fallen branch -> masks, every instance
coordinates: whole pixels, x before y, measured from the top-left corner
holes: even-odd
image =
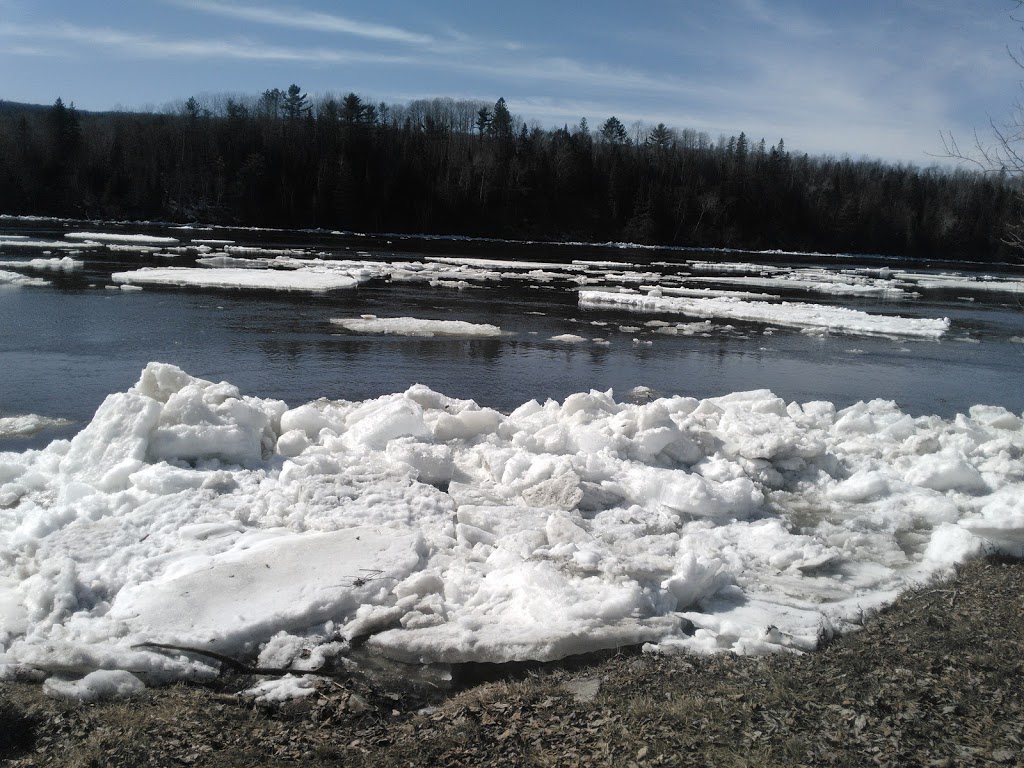
[[[308,670],[267,667],[259,667],[247,664],[232,657],[213,651],[188,646],[164,643],[148,642],[143,642],[131,646],[135,648],[146,648],[158,650],[184,652],[209,658],[222,663],[221,674],[227,668],[234,672],[259,676],[282,677],[289,675],[304,674],[310,674],[328,678],[339,678],[344,676],[336,673],[317,670]]]

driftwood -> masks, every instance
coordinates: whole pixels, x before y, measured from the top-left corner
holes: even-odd
[[[225,669],[242,674],[249,674],[258,676],[281,677],[289,675],[299,675],[310,674],[328,678],[336,678],[348,677],[348,675],[319,670],[310,670],[267,667],[259,667],[244,663],[230,656],[213,651],[188,646],[164,643],[144,642],[131,646],[135,648],[148,648],[158,650],[166,650],[184,652],[209,658],[221,663],[221,674]]]

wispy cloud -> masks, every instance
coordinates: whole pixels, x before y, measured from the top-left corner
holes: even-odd
[[[363,22],[337,15],[294,8],[278,8],[266,6],[244,6],[210,0],[171,0],[175,5],[210,14],[267,25],[354,36],[379,42],[397,43],[421,46],[432,46],[437,42],[434,37],[393,26]]]
[[[688,96],[705,93],[708,89],[717,90],[715,86],[692,81],[685,82],[667,75],[656,76],[637,70],[597,63],[586,62],[566,57],[537,58],[533,56],[513,56],[485,61],[463,61],[456,64],[460,70],[502,79],[521,87],[532,83],[549,82],[600,89],[605,92],[630,92],[639,91],[667,96]]]
[[[12,44],[4,48],[3,53],[9,56],[44,58],[70,58],[69,53],[65,50],[57,48],[34,45]]]
[[[28,38],[36,43],[35,47],[40,53],[49,49],[37,47],[40,41],[59,41],[76,43],[88,47],[98,47],[118,55],[148,59],[182,58],[199,59],[225,59],[263,61],[287,61],[317,63],[352,63],[409,64],[410,58],[371,52],[318,48],[299,48],[267,45],[259,41],[211,39],[164,39],[151,35],[130,33],[108,28],[86,27],[65,23],[50,25],[20,25],[0,23],[0,37]]]
[[[815,39],[829,36],[832,31],[831,27],[812,17],[795,9],[790,5],[774,2],[770,5],[764,0],[738,0],[739,9],[748,19],[755,22],[763,28],[767,28],[778,34],[791,38]]]

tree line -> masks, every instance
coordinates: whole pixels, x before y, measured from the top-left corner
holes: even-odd
[[[782,138],[770,145],[745,134],[713,139],[704,132],[665,126],[625,125],[613,115],[594,130],[585,121],[548,130],[516,117],[502,97],[494,103],[437,98],[400,104],[370,103],[354,93],[312,99],[295,85],[254,96],[224,95],[194,97],[155,112],[82,112],[60,100],[44,108],[0,102],[0,212],[104,219],[139,219],[364,231],[470,235],[549,240],[616,241],[679,246],[794,249],[984,260],[1006,259],[1012,249],[1003,240],[1007,224],[1022,219],[1018,181],[1007,176],[789,152]]]

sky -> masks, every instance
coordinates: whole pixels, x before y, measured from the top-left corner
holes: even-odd
[[[341,0],[133,0],[0,0],[0,99],[47,104],[59,97],[85,110],[161,109],[195,95],[250,94],[295,83],[312,96],[355,92],[370,102],[404,103],[418,98],[505,99],[513,113],[544,128],[576,124],[584,116],[593,129],[613,114],[629,127],[637,121],[705,131],[714,139],[745,132],[752,142],[784,140],[789,150],[929,165],[940,161],[944,131],[969,145],[975,131],[987,138],[990,119],[1005,124],[1018,97],[1023,73],[1007,51],[1020,52],[1024,37],[1014,0],[860,0],[856,3],[802,0],[648,0],[644,3],[517,0],[513,3],[395,0],[358,3]]]

